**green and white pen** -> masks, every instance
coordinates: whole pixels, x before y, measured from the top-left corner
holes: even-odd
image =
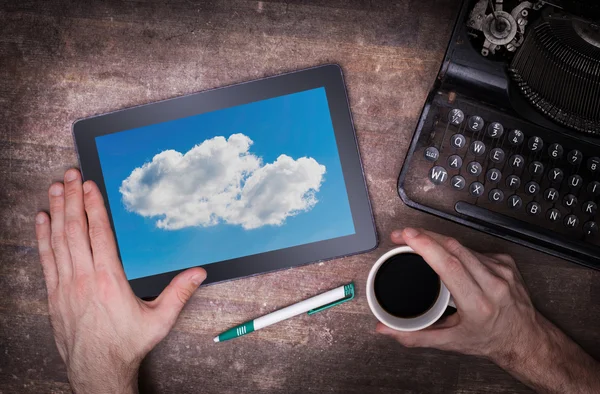
[[[255,331],[306,312],[311,315],[353,299],[355,294],[354,285],[355,284],[351,283],[331,290],[276,311],[234,327],[222,333],[218,336],[214,338],[214,342],[221,342],[245,335]]]

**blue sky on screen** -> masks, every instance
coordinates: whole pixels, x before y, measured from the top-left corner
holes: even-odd
[[[103,136],[95,138],[117,237],[127,277],[133,279],[171,271],[349,235],[355,232],[324,88],[311,90]]]

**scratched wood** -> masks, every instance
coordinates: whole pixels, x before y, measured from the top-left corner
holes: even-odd
[[[454,235],[469,246],[485,251],[509,251],[516,257],[537,306],[594,356],[600,357],[600,274],[404,207],[396,192],[396,181],[426,94],[437,72],[451,31],[458,0],[336,0],[252,1],[150,0],[108,1],[0,1],[0,393],[25,392],[69,392],[67,377],[50,332],[44,286],[34,240],[34,214],[47,207],[46,190],[52,180],[60,179],[65,169],[77,164],[69,126],[77,118],[333,61],[343,66],[381,246],[372,253],[221,284],[200,289],[183,312],[174,330],[144,361],[140,381],[144,392],[267,393],[447,393],[530,392],[527,388],[486,360],[429,350],[406,349],[374,333],[375,320],[368,308],[363,287],[371,264],[391,245],[387,238],[391,230],[411,224]],[[215,345],[211,338],[227,327],[352,280],[358,284],[357,300],[312,317],[300,316],[238,340]]]

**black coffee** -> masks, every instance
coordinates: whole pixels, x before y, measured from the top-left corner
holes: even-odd
[[[405,253],[393,256],[381,265],[375,276],[374,285],[375,296],[382,308],[392,315],[403,318],[409,318],[416,317],[425,313],[433,306],[440,292],[440,281],[439,277],[420,255],[412,253]]]

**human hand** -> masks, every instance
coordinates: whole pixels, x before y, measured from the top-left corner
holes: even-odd
[[[542,393],[600,393],[600,364],[535,309],[514,261],[510,256],[502,254],[482,254],[466,248],[454,239],[426,231],[407,228],[403,231],[394,231],[391,236],[393,242],[407,245],[421,255],[440,277],[451,293],[457,307],[457,312],[424,330],[412,332],[399,332],[379,323],[375,331],[391,336],[403,345],[411,347],[428,347],[485,357],[491,360],[529,386]]]
[[[378,332],[392,336],[405,346],[429,347],[486,357],[501,365],[509,363],[535,348],[546,321],[534,308],[521,276],[514,261],[510,256],[501,254],[483,254],[475,252],[463,246],[454,239],[423,230],[407,229],[403,231],[394,231],[391,236],[393,242],[410,246],[436,271],[453,296],[457,308],[457,312],[425,330],[413,332],[404,332],[396,331],[380,323],[376,328]]]
[[[79,171],[72,169],[65,173],[64,183],[55,183],[49,188],[50,216],[43,212],[38,213],[36,220],[36,232],[40,257],[48,292],[49,313],[58,350],[67,367],[69,379],[75,392],[96,393],[116,393],[137,392],[137,375],[140,364],[145,355],[167,335],[173,326],[182,308],[206,277],[206,272],[201,268],[191,268],[177,275],[157,299],[150,302],[143,301],[135,296],[128,283],[118,257],[116,245],[102,196],[97,186],[89,180],[83,184]]]

